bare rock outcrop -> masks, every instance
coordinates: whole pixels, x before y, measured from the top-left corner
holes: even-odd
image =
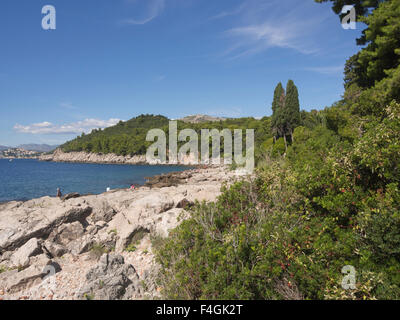
[[[82,203],[75,205],[69,202],[62,203],[60,199],[47,197],[24,202],[12,203],[5,207],[5,211],[0,209],[0,253],[7,251],[12,251],[20,247],[33,238],[43,239],[47,238],[54,229],[66,223],[85,220],[92,213],[92,208]]]
[[[11,202],[0,205],[0,299],[132,299],[138,299],[156,297],[158,293],[156,284],[152,282],[152,274],[156,274],[158,267],[154,260],[151,239],[154,236],[166,237],[181,221],[189,216],[188,209],[197,201],[215,201],[220,194],[222,183],[236,180],[236,173],[221,167],[196,169],[162,178],[154,178],[155,183],[151,187],[145,186],[132,190],[128,189],[116,190],[99,195],[73,197],[64,201],[58,198],[45,197],[24,202]],[[144,281],[148,284],[146,288],[139,286]],[[51,275],[46,275],[49,268],[54,271]]]
[[[61,200],[64,201],[75,198],[79,198],[80,196],[80,194],[75,192],[74,193],[70,193],[65,195],[61,197]]]
[[[184,172],[175,172],[159,175],[158,175],[151,177],[147,177],[146,180],[147,180],[145,185],[151,188],[159,188],[175,186],[184,183],[193,176],[190,172]]]
[[[81,288],[78,294],[78,299],[112,300],[116,300],[129,299],[138,292],[140,292],[139,276],[138,276],[134,267],[129,264],[125,264],[124,258],[120,255],[110,254],[104,254],[97,265],[86,274],[87,283]]]
[[[25,289],[31,287],[36,284],[39,284],[47,274],[49,270],[45,267],[52,265],[52,261],[43,255],[36,259],[36,263],[27,268],[20,271],[17,269],[13,269],[4,273],[0,274],[1,291],[6,292],[9,294],[12,294]]]
[[[26,243],[22,246],[11,256],[10,261],[13,266],[18,267],[26,267],[28,266],[30,261],[30,257],[37,255],[43,252],[40,245],[38,239],[34,238],[32,238]]]

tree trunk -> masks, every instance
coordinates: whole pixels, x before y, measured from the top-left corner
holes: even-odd
[[[286,135],[284,135],[285,146],[286,152],[287,150],[287,142]]]

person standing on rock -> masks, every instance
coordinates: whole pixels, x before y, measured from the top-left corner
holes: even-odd
[[[60,188],[57,188],[57,197],[60,198],[61,198],[62,194]]]

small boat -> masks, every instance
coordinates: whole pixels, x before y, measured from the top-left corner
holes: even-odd
[[[12,162],[13,160],[14,159],[9,159],[9,162]]]

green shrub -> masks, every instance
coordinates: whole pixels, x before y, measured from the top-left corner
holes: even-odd
[[[134,244],[132,244],[128,245],[125,249],[125,251],[130,252],[134,252],[138,249],[137,248]]]
[[[285,153],[286,149],[285,143],[283,138],[279,138],[275,143],[273,146],[272,153],[273,157],[276,157],[281,156]]]

